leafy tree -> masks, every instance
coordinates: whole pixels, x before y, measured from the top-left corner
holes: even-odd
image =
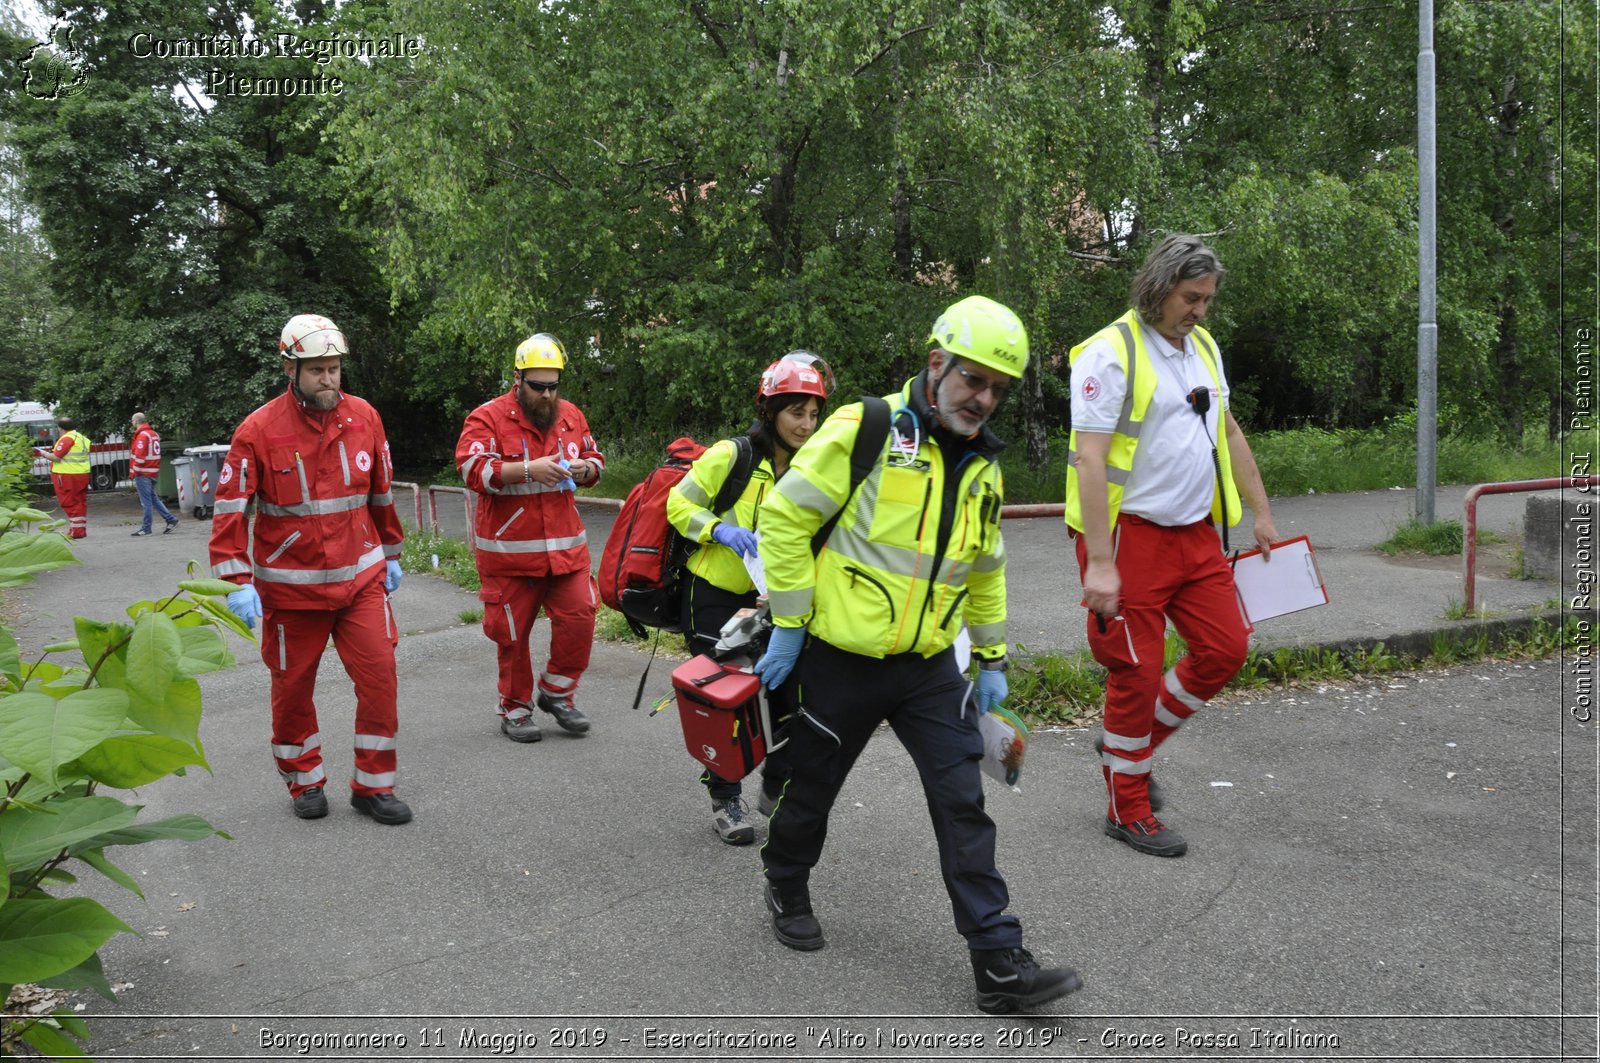
[[[4,110],[26,169],[26,190],[52,253],[51,282],[58,299],[76,312],[71,330],[45,359],[41,384],[97,433],[123,426],[132,409],[144,409],[179,437],[224,439],[244,414],[283,387],[275,351],[278,331],[293,313],[316,311],[335,318],[354,347],[350,374],[356,386],[385,384],[394,325],[385,305],[370,295],[374,274],[339,205],[344,191],[320,132],[338,99],[330,95],[204,95],[206,74],[221,60],[145,56],[130,43],[136,32],[163,41],[292,33],[325,37],[334,25],[320,5],[306,5],[303,17],[265,0],[212,3],[131,1],[70,6],[62,19],[88,67],[85,90],[63,99],[37,100],[22,90],[23,70],[12,67]],[[247,77],[308,78],[320,72],[312,58],[271,56],[224,63]]]

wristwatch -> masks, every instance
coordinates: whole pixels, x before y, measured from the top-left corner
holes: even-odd
[[[979,669],[985,671],[996,671],[1005,672],[1009,670],[1009,662],[1007,656],[1002,655],[1001,657],[990,659],[979,659]]]

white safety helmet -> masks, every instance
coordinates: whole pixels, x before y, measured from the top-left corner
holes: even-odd
[[[281,354],[288,359],[311,359],[329,356],[343,356],[348,354],[348,345],[342,331],[328,318],[315,314],[300,314],[290,319],[282,330],[279,346]]]

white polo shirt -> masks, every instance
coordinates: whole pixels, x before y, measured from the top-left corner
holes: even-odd
[[[1224,433],[1222,411],[1226,408],[1229,391],[1220,360],[1217,366],[1222,395],[1216,395],[1204,361],[1197,352],[1193,335],[1185,337],[1181,351],[1152,329],[1140,328],[1156,371],[1156,387],[1144,421],[1120,509],[1164,526],[1181,526],[1201,521],[1209,515],[1216,488],[1216,474],[1211,455],[1213,443]],[[1127,378],[1117,355],[1118,342],[1102,337],[1086,348],[1072,367],[1072,426],[1079,431],[1113,433],[1121,416]],[[1210,409],[1203,419],[1195,414],[1185,397],[1197,386],[1212,391]]]

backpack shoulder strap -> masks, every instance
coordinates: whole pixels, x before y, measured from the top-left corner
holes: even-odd
[[[742,495],[751,478],[755,462],[754,447],[748,435],[742,434],[730,438],[736,452],[727,476],[712,502],[711,511],[718,516],[735,504]]]
[[[819,553],[832,533],[857,489],[878,463],[888,436],[890,425],[890,408],[888,402],[877,396],[862,396],[863,416],[851,451],[849,488],[839,510],[822,525],[812,539],[812,554]]]

